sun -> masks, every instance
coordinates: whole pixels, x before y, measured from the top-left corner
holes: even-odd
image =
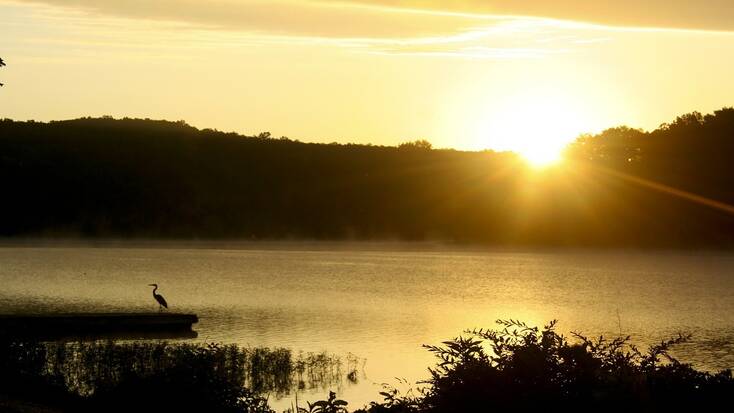
[[[534,168],[544,168],[562,161],[562,154],[566,146],[582,133],[591,130],[590,118],[582,107],[574,103],[566,95],[555,93],[531,93],[516,96],[503,102],[499,107],[488,112],[482,121],[478,131],[478,139],[481,145],[495,150],[512,151],[518,153]]]
[[[518,152],[529,165],[535,168],[545,168],[561,162],[562,158],[562,148],[560,151],[556,148],[548,148],[541,147],[537,148],[531,148]]]

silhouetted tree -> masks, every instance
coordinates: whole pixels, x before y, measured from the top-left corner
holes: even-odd
[[[0,185],[3,189],[3,201],[0,205],[0,236],[60,236],[109,237],[375,239],[439,240],[526,245],[734,246],[734,218],[731,214],[620,178],[630,176],[733,205],[734,108],[724,108],[708,115],[688,114],[651,132],[624,127],[613,128],[596,135],[584,135],[568,147],[569,166],[532,176],[522,160],[512,153],[429,150],[431,144],[421,140],[396,147],[347,144],[310,144],[284,139],[272,139],[267,132],[251,137],[209,129],[199,130],[185,123],[137,119],[87,118],[46,123],[0,120]]]
[[[401,143],[398,147],[402,149],[419,149],[428,150],[432,149],[432,144],[428,141],[424,139],[420,139],[414,141]]]

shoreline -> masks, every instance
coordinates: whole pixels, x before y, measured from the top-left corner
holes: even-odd
[[[411,252],[524,253],[635,253],[703,255],[734,254],[734,248],[722,246],[691,246],[687,247],[594,245],[588,246],[562,245],[529,245],[468,243],[437,240],[419,241],[389,240],[326,240],[304,239],[271,239],[257,240],[235,239],[231,240],[217,239],[163,239],[141,238],[101,238],[8,237],[0,239],[0,248],[70,248],[155,249],[200,249],[262,251],[320,251]]]

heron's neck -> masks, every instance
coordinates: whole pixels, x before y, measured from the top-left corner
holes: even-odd
[[[157,290],[158,286],[155,286],[153,290],[153,294],[154,296]]]

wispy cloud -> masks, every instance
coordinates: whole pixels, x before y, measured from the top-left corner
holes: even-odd
[[[323,44],[380,54],[502,59],[537,58],[571,51],[602,39],[598,34],[588,35],[589,29],[578,24],[549,19],[446,12],[408,8],[399,8],[353,3],[305,1],[217,0],[203,2],[192,0],[130,0],[123,2],[108,0],[13,0],[12,5],[26,5],[34,10],[35,18],[74,28],[66,38],[58,39],[54,34],[34,36],[35,41],[55,44],[66,41],[66,46],[103,46],[134,49],[138,52],[164,44],[167,50],[154,53],[169,53],[179,48],[194,48],[209,45],[258,43],[273,44]],[[154,29],[154,42],[145,40]]]
[[[537,58],[570,52],[579,45],[578,41],[585,39],[583,34],[564,26],[562,22],[531,18],[498,18],[486,21],[484,25],[468,28],[460,33],[448,36],[398,39],[364,39],[355,43],[360,44],[371,52],[381,54],[456,57],[462,57],[476,59],[518,59]]]
[[[734,10],[731,0],[646,0],[617,0],[613,2],[603,2],[583,0],[528,0],[518,1],[496,0],[467,0],[457,1],[433,0],[164,0],[14,0],[25,3],[41,3],[101,14],[138,19],[185,22],[213,28],[275,34],[323,37],[402,37],[429,36],[438,33],[451,33],[482,20],[498,17],[531,17],[564,20],[618,27],[685,29],[724,31],[734,31]]]
[[[686,29],[713,31],[734,31],[734,7],[731,0],[625,0],[603,1],[577,0],[524,0],[520,1],[498,0],[464,0],[458,1],[436,0],[348,0],[352,3],[408,8],[462,14],[483,15],[527,16],[566,20],[618,27],[645,28]],[[330,0],[337,4],[344,0]]]
[[[286,0],[122,0],[14,0],[23,3],[45,4],[80,11],[93,15],[114,16],[142,20],[186,23],[209,29],[219,29],[261,34],[320,37],[353,38],[383,38],[429,36],[454,33],[483,20],[483,16],[430,13],[400,9],[329,2]]]

